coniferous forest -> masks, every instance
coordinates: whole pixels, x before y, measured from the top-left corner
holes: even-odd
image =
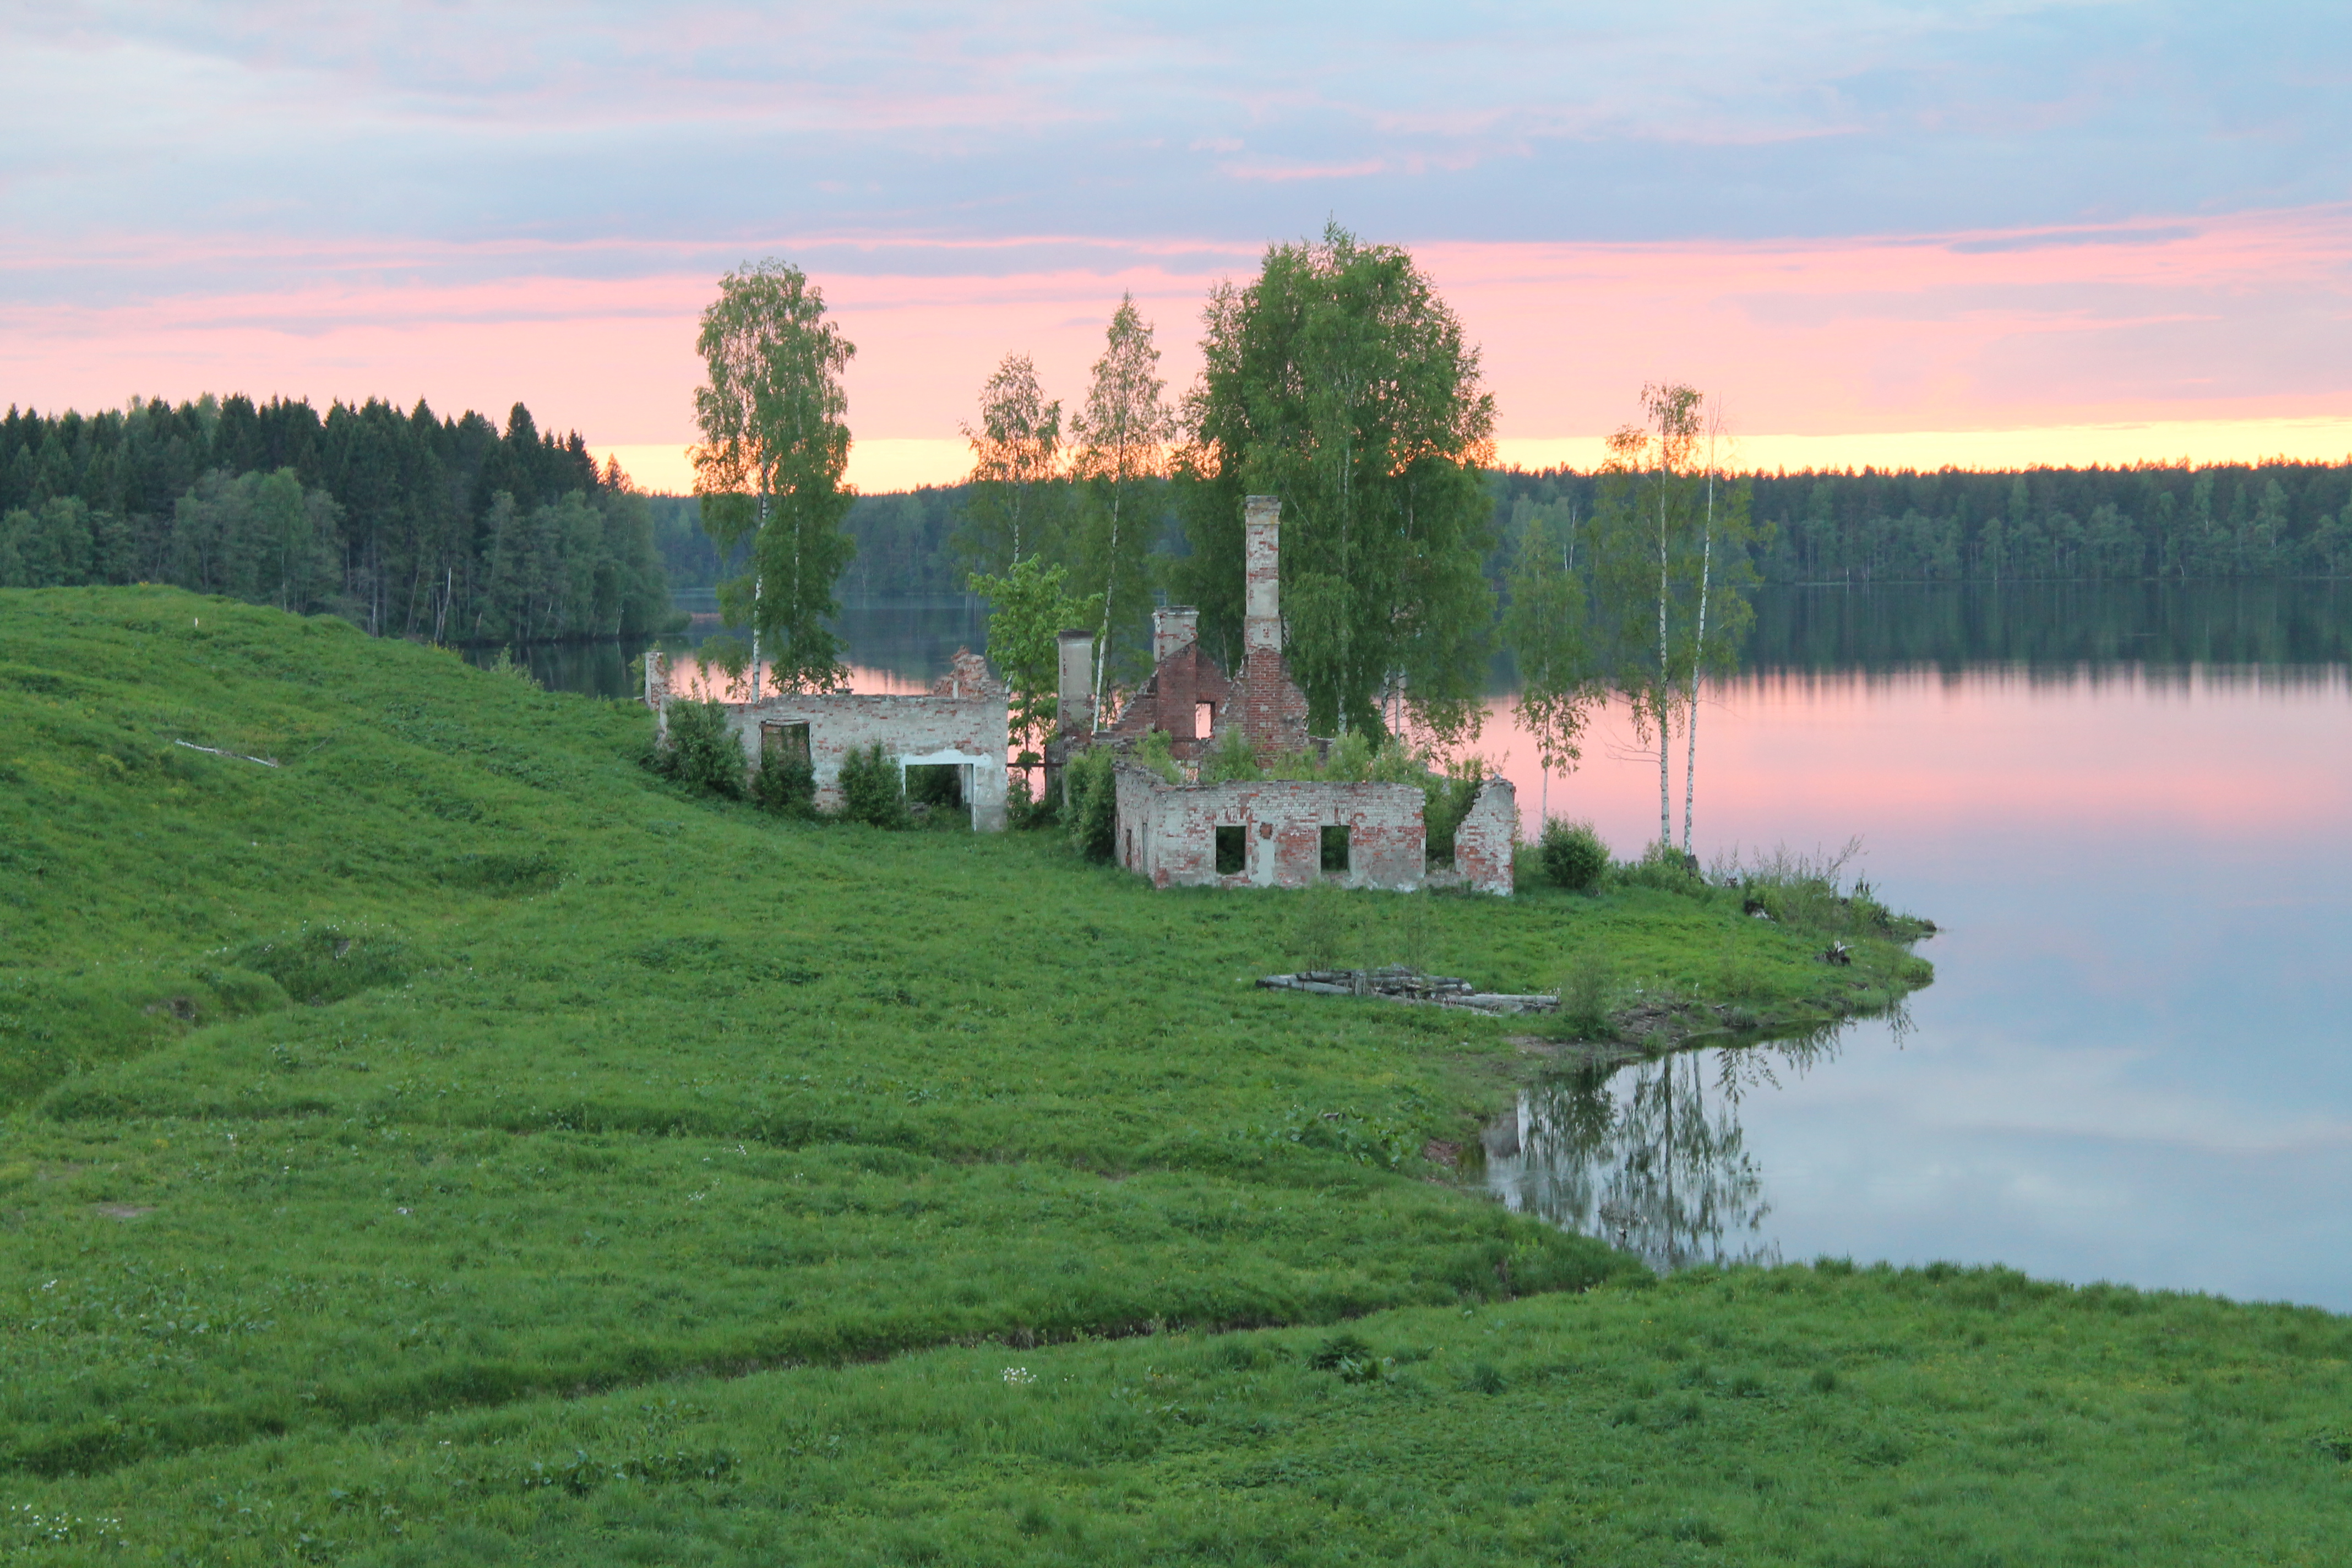
[[[1754,563],[1766,581],[1791,583],[2098,581],[2352,575],[2352,466],[2275,461],[2258,465],[2165,466],[2003,472],[1833,472],[1751,476],[1753,515],[1766,529]],[[1561,523],[1592,515],[1598,479],[1569,471],[1491,473],[1505,562],[1529,518],[1543,510]]]
[[[2076,582],[2352,576],[2352,466],[2275,462],[2190,468],[2181,466],[1991,472],[1864,472],[1750,476],[1755,517],[1770,525],[1754,561],[1766,581],[1782,583]],[[845,525],[858,546],[840,589],[858,597],[962,593],[967,567],[960,543],[969,485],[859,497]],[[1486,575],[1499,587],[1529,518],[1547,511],[1559,524],[1592,515],[1599,478],[1570,471],[1492,470],[1485,477],[1496,510]],[[682,589],[713,587],[720,575],[718,556],[699,529],[694,498],[654,497],[658,545],[672,583]],[[1171,493],[1154,498],[1170,521],[1160,530],[1163,552],[1183,550]]]
[[[308,402],[207,397],[173,406],[157,400],[89,416],[11,410],[0,422],[0,587],[160,582],[310,613],[334,611],[373,633],[452,642],[516,643],[656,631],[669,620],[672,592],[710,591],[724,574],[693,497],[644,496],[616,471],[599,471],[581,436],[542,435],[520,404],[501,430],[483,415],[333,403],[322,417]],[[1754,561],[1764,580],[1781,583],[2071,582],[2352,576],[2352,466],[2277,462],[2249,466],[1762,475],[1745,478],[1763,534]],[[968,485],[858,497],[845,525],[857,549],[838,589],[858,598],[962,593]],[[1487,473],[1496,517],[1487,575],[1498,584],[1531,518],[1569,525],[1592,514],[1598,477],[1569,471]],[[1185,548],[1164,492],[1163,552]]]
[[[408,414],[380,401],[331,405],[322,417],[308,402],[208,396],[174,406],[156,400],[89,416],[11,410],[0,423],[0,587],[161,583],[305,613],[335,612],[372,633],[446,642],[523,642],[656,631],[670,618],[670,591],[654,540],[648,503],[615,469],[601,474],[580,435],[541,435],[523,405],[513,406],[503,432],[481,414],[438,417],[423,402]]]

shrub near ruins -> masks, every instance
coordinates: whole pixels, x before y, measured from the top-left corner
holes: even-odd
[[[761,809],[782,816],[804,818],[814,816],[815,774],[812,760],[797,752],[772,749],[763,753],[760,766],[751,780],[751,798]]]
[[[1088,858],[1099,861],[1111,860],[1116,851],[1117,823],[1116,773],[1118,758],[1110,747],[1097,746],[1072,755],[1063,771],[1063,784],[1067,793],[1067,831],[1072,847]]]
[[[887,829],[906,828],[911,821],[905,795],[903,774],[898,761],[877,743],[862,751],[853,750],[845,756],[837,776],[843,797],[841,816],[844,820]]]
[[[1546,822],[1537,850],[1546,877],[1557,886],[1573,891],[1582,892],[1591,890],[1611,866],[1608,848],[1591,824],[1554,818]]]
[[[746,772],[741,747],[730,729],[725,705],[718,701],[678,700],[668,705],[667,739],[648,761],[655,771],[690,788],[732,799],[744,795]]]

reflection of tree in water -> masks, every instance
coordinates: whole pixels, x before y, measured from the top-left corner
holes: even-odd
[[[1742,1095],[1752,1087],[1778,1087],[1780,1070],[1801,1073],[1834,1053],[1838,1029],[1770,1045],[1691,1051],[1612,1068],[1594,1067],[1538,1085],[1522,1096],[1517,1117],[1517,1157],[1493,1173],[1512,1206],[1636,1252],[1654,1267],[1666,1270],[1698,1263],[1778,1262],[1778,1248],[1761,1231],[1771,1206],[1764,1195],[1762,1173],[1745,1146],[1738,1114]]]

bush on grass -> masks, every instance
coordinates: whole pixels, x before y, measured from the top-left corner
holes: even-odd
[[[1089,860],[1108,861],[1115,858],[1117,835],[1116,755],[1109,748],[1096,746],[1073,755],[1063,768],[1063,781],[1066,795],[1066,822],[1071,846]]]
[[[904,791],[903,773],[897,760],[877,743],[862,751],[853,750],[844,758],[838,778],[843,796],[842,819],[887,829],[907,828],[911,823]]]
[[[778,749],[764,752],[758,770],[751,779],[751,793],[753,802],[763,810],[784,816],[804,819],[814,816],[815,775],[813,762],[807,757]]]
[[[1613,1037],[1617,1032],[1610,1013],[1615,988],[1613,967],[1605,955],[1595,952],[1578,955],[1562,976],[1559,990],[1558,1031],[1566,1038],[1601,1039]]]
[[[1555,885],[1571,891],[1587,892],[1593,890],[1611,862],[1608,848],[1591,824],[1553,817],[1546,822],[1538,844],[1538,857],[1546,878]]]
[[[1029,769],[1019,765],[1010,772],[1007,789],[1007,819],[1009,827],[1015,831],[1048,828],[1059,822],[1057,797],[1051,791],[1041,796],[1033,796]]]
[[[1302,890],[1292,932],[1295,952],[1306,971],[1337,971],[1359,933],[1344,893],[1326,884]]]
[[[1639,860],[1617,865],[1613,878],[1621,886],[1647,888],[1704,899],[1712,889],[1701,873],[1696,859],[1664,841],[1647,846]]]
[[[671,701],[667,710],[667,736],[648,761],[656,772],[688,788],[734,799],[743,796],[747,773],[741,747],[729,727],[725,706],[719,701]]]

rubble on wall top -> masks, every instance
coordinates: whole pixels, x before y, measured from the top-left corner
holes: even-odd
[[[950,661],[950,671],[933,683],[929,695],[962,699],[990,698],[1003,695],[1005,689],[993,676],[984,657],[961,646]]]

